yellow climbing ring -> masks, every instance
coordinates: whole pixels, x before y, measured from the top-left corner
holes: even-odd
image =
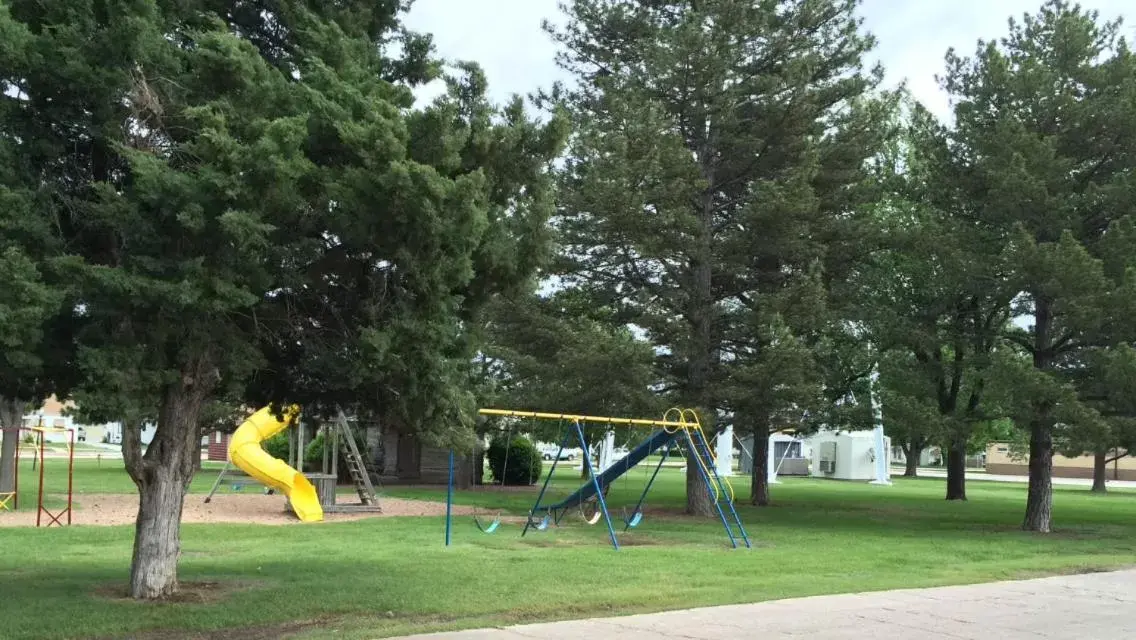
[[[704,443],[706,443],[711,462],[715,463],[716,459],[709,445],[701,426],[697,411],[692,408],[686,408],[672,407],[666,411],[663,417],[663,422],[675,422],[680,424],[672,430],[667,427],[663,427],[669,433],[674,433],[681,429],[686,431],[690,442],[694,441],[689,436],[694,433],[698,433]],[[702,458],[696,451],[691,451],[706,478],[713,478],[714,474],[706,465]],[[715,503],[719,498],[719,493],[715,482],[710,482],[710,489]],[[731,501],[734,501],[734,490],[728,479],[723,478]]]
[[[0,511],[13,511],[12,506],[10,504],[15,496],[15,492],[5,492],[0,494]]]

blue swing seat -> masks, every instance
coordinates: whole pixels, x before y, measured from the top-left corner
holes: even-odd
[[[546,514],[538,520],[534,516],[530,515],[529,522],[530,527],[540,531],[547,530],[551,523],[552,519],[551,514]]]
[[[481,532],[487,534],[492,534],[497,530],[501,522],[499,513],[492,521],[487,524],[483,524],[477,516],[473,516],[474,523]]]

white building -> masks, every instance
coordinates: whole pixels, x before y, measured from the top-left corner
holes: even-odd
[[[875,433],[871,431],[826,431],[815,434],[810,440],[812,451],[812,460],[810,475],[814,477],[848,480],[875,480],[877,470]],[[887,456],[885,469],[890,465],[891,440],[885,435],[884,440],[883,454]]]
[[[812,453],[809,440],[783,433],[774,433],[769,436],[770,457],[778,475],[795,476],[803,476],[808,475],[808,468]],[[744,475],[751,475],[753,466],[752,454],[753,448],[753,436],[747,436],[740,439],[741,451],[739,462],[739,472]]]

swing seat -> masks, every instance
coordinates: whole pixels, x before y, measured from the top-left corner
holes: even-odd
[[[476,516],[473,516],[473,520],[478,529],[483,533],[488,534],[492,534],[497,530],[501,523],[500,514],[498,514],[488,523],[482,523],[480,519]]]
[[[625,524],[629,528],[633,528],[637,527],[640,523],[643,515],[641,511],[637,510],[632,514],[630,518],[624,517]]]
[[[599,509],[598,500],[594,499],[593,500],[585,501],[580,504],[578,508],[581,517],[584,522],[589,525],[594,525],[598,523],[602,516],[601,510]]]
[[[539,531],[547,530],[551,523],[552,519],[551,514],[547,514],[538,520],[535,516],[530,515],[529,522],[530,527]]]

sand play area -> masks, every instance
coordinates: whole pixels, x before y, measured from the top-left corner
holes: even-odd
[[[283,495],[243,494],[216,494],[207,505],[202,494],[192,494],[185,496],[182,523],[251,523],[271,525],[297,525],[301,522],[286,509]],[[86,494],[75,496],[71,524],[100,526],[133,524],[137,515],[138,499],[137,494]],[[324,523],[378,517],[421,516],[441,516],[445,514],[445,503],[437,502],[379,497],[382,513],[360,513],[354,514],[326,513]],[[0,526],[34,526],[36,518],[34,500],[28,509],[24,504],[19,512],[0,511]],[[454,505],[453,515],[470,515],[476,512],[472,508]]]

